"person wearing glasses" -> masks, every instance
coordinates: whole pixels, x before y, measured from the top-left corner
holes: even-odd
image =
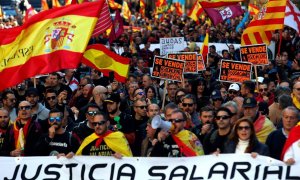
[[[231,135],[230,133],[229,141],[225,144],[224,153],[234,153],[238,154],[251,153],[251,155],[254,159],[258,154],[260,155],[269,156],[269,151],[268,147],[264,144],[259,142],[256,136],[255,128],[254,125],[250,119],[246,118],[242,118],[237,121],[234,126]]]
[[[232,100],[236,97],[240,95],[240,86],[236,83],[234,83],[230,85],[228,89],[228,99],[231,100]]]
[[[210,154],[216,151],[223,152],[224,152],[225,144],[227,141],[231,131],[231,119],[232,115],[233,115],[229,109],[225,107],[220,107],[216,112],[215,120],[216,122],[217,128],[209,133],[207,136],[205,136],[203,143],[205,154]]]
[[[69,132],[66,131],[63,127],[65,123],[64,121],[63,114],[59,109],[53,108],[55,109],[50,110],[49,114],[48,123],[50,127],[48,130],[48,133],[44,134],[39,140],[36,146],[36,155],[43,156],[53,155],[57,155],[58,157],[62,156],[66,156],[68,158],[72,158],[79,147],[79,143],[77,139]]]
[[[85,138],[78,150],[77,149],[76,155],[81,155],[104,156],[113,156],[119,159],[123,157],[131,157],[132,153],[127,140],[122,132],[118,131],[114,132],[109,130],[108,125],[109,127],[109,122],[105,116],[105,115],[99,112],[94,116],[92,124],[94,128],[94,133],[93,133],[89,136]]]
[[[259,83],[258,89],[258,93],[256,97],[257,102],[266,102],[268,105],[269,107],[274,101],[274,93],[270,92],[269,93],[268,84],[264,82],[260,84]]]
[[[9,128],[10,124],[9,114],[7,110],[3,108],[0,108],[0,157],[2,154],[2,148],[3,146],[6,133]]]
[[[18,116],[16,120],[13,124],[7,131],[3,146],[3,155],[8,156],[16,157],[19,156],[34,156],[35,154],[35,147],[36,143],[41,135],[42,135],[42,130],[40,125],[37,120],[36,122],[36,117],[33,117],[31,111],[31,103],[27,101],[24,101],[20,102],[18,107],[19,111],[18,112]]]
[[[203,148],[201,143],[197,136],[190,131],[183,129],[186,125],[187,117],[184,111],[178,109],[173,112],[170,119],[168,120],[173,123],[172,124],[173,128],[168,132],[164,131],[165,133],[166,134],[160,133],[158,135],[158,141],[153,148],[152,152],[151,153],[151,157],[187,157],[204,155]]]
[[[275,130],[275,126],[274,125],[267,117],[263,115],[259,112],[257,102],[255,98],[245,98],[243,104],[244,111],[244,115],[245,117],[249,117],[252,121],[255,128],[255,130],[256,136],[259,142],[264,143],[265,143],[268,136],[271,132]]]
[[[196,100],[195,96],[191,94],[189,94],[185,95],[185,96],[181,98],[181,103],[182,101],[181,105],[183,110],[184,111],[189,114],[191,118],[192,123],[191,127],[200,125],[199,117],[199,113],[196,110],[197,107]]]
[[[85,115],[86,119],[78,124],[79,125],[75,126],[72,132],[74,136],[78,139],[80,143],[88,136],[92,134],[94,131],[94,127],[92,123],[93,121],[94,116],[99,112],[100,112],[99,106],[95,105],[97,104],[89,103],[87,106],[86,112]]]
[[[9,112],[10,120],[14,122],[17,117],[17,109],[15,108],[17,100],[13,91],[9,90],[7,90],[2,93],[2,98],[3,108],[7,110]]]

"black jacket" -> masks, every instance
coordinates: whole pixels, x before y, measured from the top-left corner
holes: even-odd
[[[259,154],[260,155],[269,156],[269,151],[268,146],[265,146],[267,145],[260,143],[256,138],[255,143],[255,144],[252,150],[251,151],[251,152],[255,152]],[[224,153],[235,153],[237,144],[234,141],[230,140],[226,143],[224,150]]]

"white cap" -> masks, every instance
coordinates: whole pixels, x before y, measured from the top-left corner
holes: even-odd
[[[235,83],[234,83],[230,85],[228,89],[228,90],[232,90],[239,91],[240,89],[239,85]]]

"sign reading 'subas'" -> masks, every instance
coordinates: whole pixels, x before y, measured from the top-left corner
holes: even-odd
[[[30,18],[21,26],[10,29],[4,29],[0,30],[0,82],[0,91],[16,84],[27,78],[34,76],[38,74],[43,74],[69,68],[76,68],[80,62],[82,54],[85,50],[101,10],[104,5],[105,0],[100,0],[96,2],[83,3],[79,5],[71,5],[40,12]]]
[[[221,63],[221,68],[219,78],[220,81],[231,82],[237,83],[241,83],[244,81],[249,80],[251,79],[252,69],[252,64],[247,62],[234,61],[230,60],[222,60]]]

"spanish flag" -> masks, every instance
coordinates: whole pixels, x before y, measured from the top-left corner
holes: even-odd
[[[208,50],[209,42],[209,35],[207,32],[204,40],[204,41],[202,45],[202,47],[200,51],[200,53],[202,56],[205,63],[206,65],[207,61]]]
[[[119,55],[114,53],[106,48],[104,45],[100,44],[92,44],[94,45],[89,45],[84,53],[82,61],[83,63],[100,71],[106,76],[109,76],[109,72],[113,71],[116,79],[117,80],[124,83],[128,75],[129,67],[130,60]]]
[[[202,7],[199,2],[199,0],[197,0],[194,4],[188,15],[188,17],[189,17],[194,20],[198,25],[199,22],[199,18],[200,16],[204,11]]]
[[[122,10],[123,18],[129,22],[130,22],[131,18],[131,12],[127,2],[124,0],[123,3]]]
[[[108,0],[109,7],[114,10],[121,9],[122,9],[122,5],[118,3],[117,3],[113,0]]]
[[[253,4],[249,3],[248,8],[248,10],[251,16],[252,15],[253,16],[259,13],[259,8]]]
[[[249,24],[247,28],[244,31],[241,38],[241,44],[244,45],[261,44],[265,44],[269,45],[272,37],[272,31],[277,30],[283,29],[284,23],[286,5],[287,1],[285,0],[269,0],[269,1],[265,6],[260,9],[260,11]]]
[[[82,55],[85,50],[90,38],[105,0],[98,0],[100,1],[68,6],[59,8],[55,8],[47,11],[43,11],[31,17],[21,26],[11,29],[1,29],[0,32],[1,36],[0,37],[0,90],[10,87],[17,84],[27,78],[29,78],[38,74],[44,74],[54,72],[63,69],[76,68],[80,62]]]

